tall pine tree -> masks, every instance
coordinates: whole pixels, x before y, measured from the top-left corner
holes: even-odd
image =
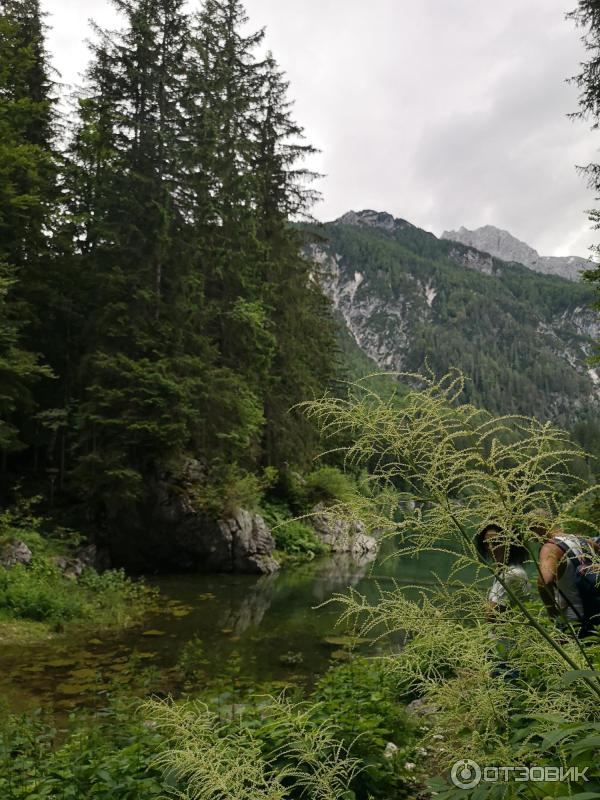
[[[88,75],[88,91],[81,105],[81,122],[73,149],[77,202],[73,210],[81,221],[81,269],[90,276],[93,308],[85,335],[86,353],[82,363],[81,439],[76,478],[95,508],[116,511],[139,500],[149,477],[166,463],[176,464],[186,452],[213,452],[227,461],[233,449],[244,449],[263,421],[255,396],[221,359],[218,345],[211,335],[211,314],[204,299],[208,270],[204,267],[207,202],[211,196],[198,174],[206,169],[207,148],[203,141],[194,148],[190,133],[196,128],[192,114],[202,105],[202,97],[190,82],[189,25],[182,0],[114,0],[126,21],[122,32],[101,34]]]
[[[292,103],[287,99],[288,84],[270,53],[262,66],[261,106],[256,131],[256,148],[251,172],[256,176],[257,233],[264,252],[262,280],[265,301],[270,310],[270,319],[276,334],[277,347],[265,394],[265,408],[264,457],[267,463],[278,465],[285,461],[305,465],[313,455],[316,442],[314,429],[294,406],[303,400],[322,391],[332,376],[336,355],[335,334],[329,306],[319,286],[315,266],[301,256],[303,242],[297,231],[290,226],[290,220],[305,217],[318,196],[310,187],[316,176],[304,163],[316,150],[305,143],[303,129],[292,118]]]
[[[203,336],[201,282],[193,264],[194,257],[186,231],[186,223],[177,204],[180,176],[180,140],[183,124],[181,100],[186,63],[187,18],[181,0],[113,0],[126,22],[122,32],[102,32],[89,69],[87,93],[81,104],[81,124],[74,144],[76,212],[81,220],[80,268],[89,275],[93,306],[85,333],[86,354],[82,360],[79,458],[75,477],[91,502],[101,511],[109,502],[114,512],[141,496],[144,480],[162,458],[163,462],[184,449],[197,434],[203,420],[198,399],[202,396],[209,348]]]
[[[52,147],[53,131],[53,106],[49,73],[44,45],[44,32],[38,0],[4,0],[0,5],[0,384],[0,449],[5,465],[7,453],[24,447],[31,427],[35,405],[31,392],[32,385],[42,376],[50,374],[33,351],[37,350],[33,333],[39,331],[47,266],[48,232],[52,204],[55,199],[56,164]]]
[[[600,128],[600,4],[595,0],[579,0],[577,8],[568,15],[583,31],[582,41],[589,57],[581,65],[581,71],[571,79],[579,89],[579,111],[571,115],[576,118],[590,121],[593,129]],[[600,196],[600,164],[592,163],[580,168],[587,177],[589,186]],[[600,266],[584,272],[584,278],[596,286],[600,292]],[[600,209],[587,212],[595,230],[600,230]],[[600,244],[592,248],[597,260],[600,260]],[[600,363],[600,352],[596,358],[596,363]],[[596,307],[600,311],[600,300]]]

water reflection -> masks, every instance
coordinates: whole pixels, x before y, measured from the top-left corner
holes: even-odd
[[[441,553],[417,560],[393,557],[393,542],[386,542],[377,558],[373,553],[358,557],[342,553],[301,565],[289,567],[277,574],[261,577],[233,575],[190,575],[165,577],[156,581],[162,593],[162,605],[143,627],[89,641],[94,634],[87,634],[85,638],[57,639],[30,647],[8,648],[0,653],[0,692],[22,707],[24,698],[35,704],[69,707],[89,704],[98,688],[126,674],[130,663],[151,664],[165,675],[174,674],[184,648],[190,640],[200,641],[206,658],[206,681],[213,681],[230,672],[233,663],[245,678],[258,683],[271,680],[311,683],[331,665],[336,648],[327,640],[344,635],[337,624],[341,606],[325,602],[351,586],[373,601],[387,580],[415,583],[430,583],[433,575],[447,575],[449,557]]]

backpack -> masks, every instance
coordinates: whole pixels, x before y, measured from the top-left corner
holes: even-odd
[[[600,625],[600,563],[594,561],[592,557],[593,550],[587,539],[576,537],[579,543],[579,553],[575,552],[571,546],[559,538],[553,538],[552,542],[558,546],[575,565],[575,585],[582,602],[584,617],[581,621],[581,636],[590,633],[595,627]],[[591,540],[598,543],[598,537]]]

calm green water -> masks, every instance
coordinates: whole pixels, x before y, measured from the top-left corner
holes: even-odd
[[[298,684],[310,685],[334,661],[345,657],[344,631],[337,624],[341,608],[335,604],[321,605],[350,586],[372,599],[394,580],[409,584],[431,584],[434,574],[444,577],[448,570],[448,557],[436,552],[418,560],[394,557],[392,544],[388,542],[374,561],[359,563],[345,553],[287,569],[271,576],[175,575],[153,581],[161,591],[160,608],[146,619],[143,626],[117,635],[92,635],[59,639],[31,646],[5,647],[0,654],[0,693],[15,711],[40,707],[64,711],[81,706],[97,707],[120,688],[147,686],[148,691],[178,692],[232,682]],[[182,676],[181,664],[191,647],[198,663],[191,688]],[[373,651],[371,644],[362,642],[361,647]]]

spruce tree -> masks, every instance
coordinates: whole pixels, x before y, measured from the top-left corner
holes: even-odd
[[[263,421],[260,399],[252,388],[250,363],[239,370],[228,344],[231,339],[230,326],[245,326],[250,318],[261,329],[262,311],[248,294],[223,292],[219,283],[243,282],[248,224],[242,224],[235,175],[227,173],[239,153],[238,139],[223,150],[220,139],[205,136],[215,124],[223,137],[223,118],[207,104],[207,87],[220,71],[206,71],[197,55],[192,56],[191,27],[182,0],[114,0],[126,23],[120,32],[101,32],[88,75],[88,88],[80,106],[80,123],[72,148],[73,224],[78,227],[80,271],[88,277],[92,302],[84,335],[85,351],[80,370],[80,435],[75,479],[95,512],[133,507],[146,491],[149,480],[166,466],[176,470],[186,454],[210,454],[211,461],[230,464],[237,459],[254,466],[253,448]],[[249,363],[263,344],[237,336],[238,355],[245,346]],[[218,59],[221,53],[213,49],[209,58]]]
[[[579,89],[579,111],[572,114],[572,117],[591,122],[592,129],[598,129],[600,125],[600,6],[596,0],[579,0],[577,8],[568,15],[584,32],[582,40],[589,58],[581,64],[581,71],[571,79]],[[600,164],[590,163],[580,169],[587,177],[589,186],[600,194]],[[585,272],[583,277],[600,290],[600,265]],[[595,230],[600,230],[600,210],[596,209],[587,212]],[[592,249],[597,259],[600,255],[600,245],[595,245]],[[596,363],[600,363],[600,353],[596,358]],[[600,311],[600,300],[595,307]]]
[[[315,198],[308,186],[313,176],[302,163],[314,150],[303,142],[303,130],[294,122],[286,95],[287,85],[272,56],[260,59],[257,54],[265,32],[246,33],[247,18],[242,4],[236,0],[208,0],[200,14],[194,44],[202,105],[202,131],[214,145],[205,171],[211,190],[210,212],[207,218],[203,264],[211,332],[223,363],[239,374],[263,405],[266,423],[258,456],[266,464],[278,466],[285,461],[304,462],[314,447],[313,429],[290,406],[323,388],[333,370],[334,346],[333,326],[327,303],[310,274],[315,269],[300,257],[301,241],[290,225],[292,217],[305,213]]]
[[[211,351],[202,333],[202,292],[185,220],[177,203],[180,186],[180,138],[183,127],[181,99],[186,63],[187,18],[181,0],[114,0],[126,23],[122,32],[103,32],[94,51],[86,95],[81,104],[81,120],[73,148],[77,188],[75,212],[82,216],[81,267],[89,276],[93,307],[85,334],[86,353],[82,361],[79,459],[75,477],[93,505],[101,511],[110,497],[113,511],[141,497],[144,480],[157,465],[182,451],[199,433],[202,422],[201,398],[205,389],[205,367]]]
[[[276,335],[276,353],[265,393],[266,423],[264,441],[266,463],[278,465],[286,461],[303,465],[313,456],[316,440],[314,428],[292,407],[303,400],[322,392],[334,373],[336,354],[335,333],[329,306],[318,283],[317,267],[301,256],[303,241],[297,230],[291,227],[290,221],[307,215],[318,196],[310,187],[317,176],[306,167],[305,160],[316,151],[304,141],[304,131],[292,117],[292,103],[287,99],[288,84],[270,53],[262,66],[261,106],[256,131],[256,146],[252,171],[256,178],[257,233],[264,252],[262,271],[263,294]]]
[[[31,431],[35,403],[31,393],[32,384],[50,372],[35,353],[43,314],[43,303],[47,302],[47,279],[49,242],[48,229],[55,195],[56,167],[52,146],[53,132],[53,105],[40,8],[37,0],[4,0],[0,5],[0,368],[2,389],[0,399],[0,447],[5,461],[7,452],[25,447]]]
[[[273,346],[273,339],[260,298],[260,263],[263,256],[256,234],[257,221],[254,202],[256,179],[253,169],[253,156],[256,148],[255,133],[262,77],[255,52],[264,37],[263,31],[246,34],[242,31],[248,20],[239,0],[207,0],[197,18],[193,45],[197,82],[190,93],[201,106],[204,129],[197,132],[202,136],[208,136],[211,151],[203,167],[210,183],[210,206],[207,217],[199,221],[203,226],[202,247],[202,269],[209,312],[209,331],[218,348],[221,362],[242,377],[257,392],[269,369]]]

